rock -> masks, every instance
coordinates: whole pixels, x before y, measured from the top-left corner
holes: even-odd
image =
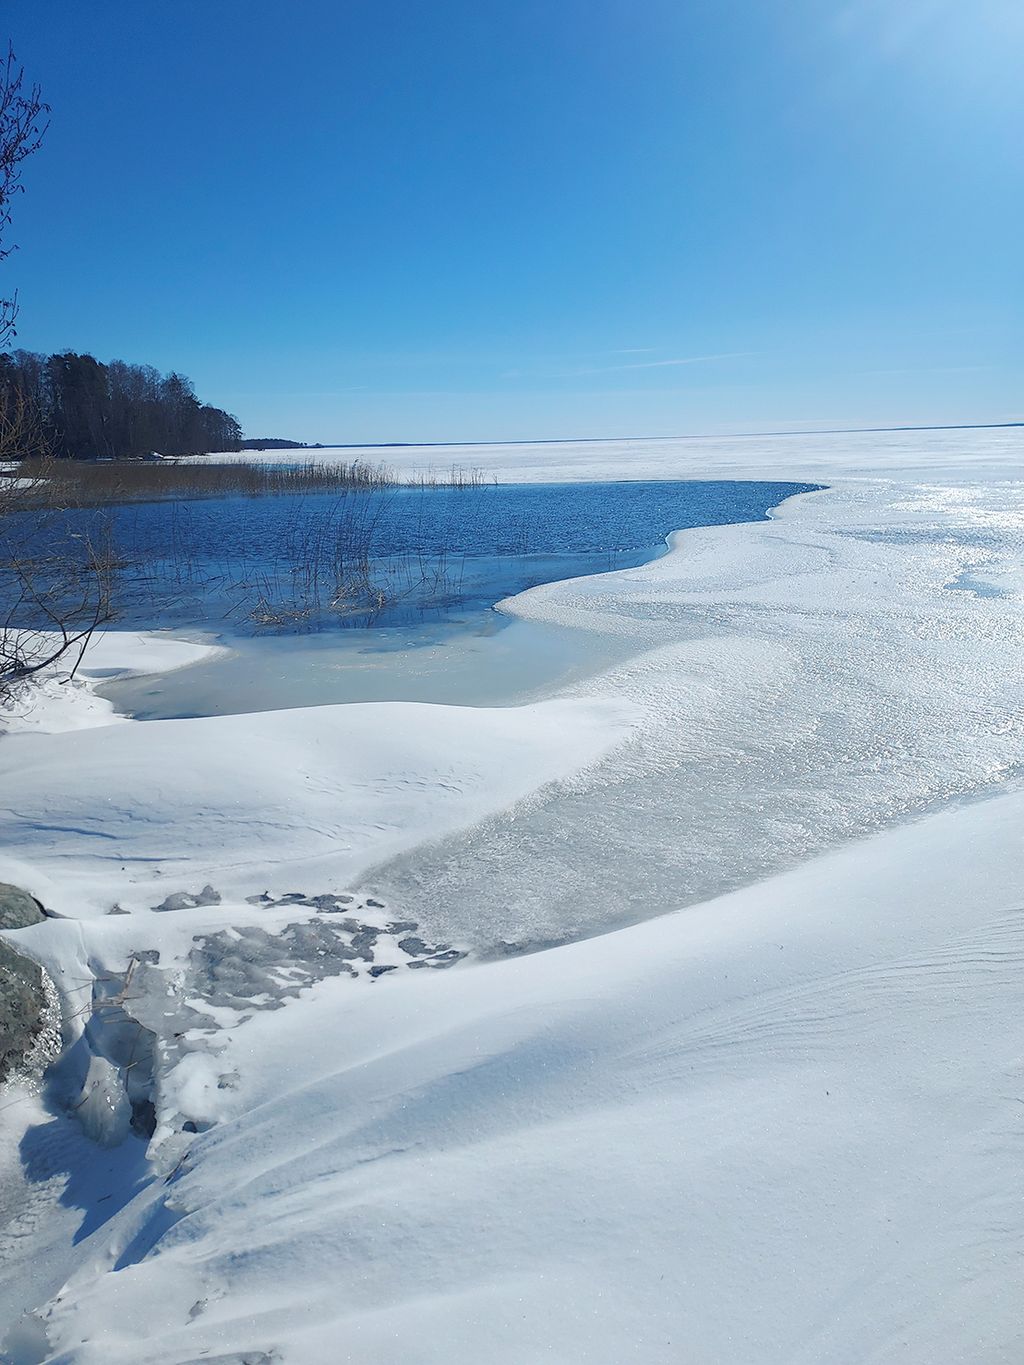
[[[419,937],[410,936],[400,939],[398,943],[399,948],[407,954],[411,956],[425,956],[430,954],[433,950]]]
[[[168,895],[162,903],[156,906],[152,907],[154,911],[167,912],[220,904],[222,896],[209,885],[205,885],[201,891],[195,894],[182,891]]]
[[[361,959],[372,963],[372,953],[356,951],[337,930],[333,920],[318,919],[290,924],[281,933],[270,933],[254,925],[195,937],[188,957],[187,994],[195,1002],[205,1002],[251,1014],[254,1009],[276,1009],[315,982],[338,975],[357,975],[353,964]],[[195,1003],[195,1010],[202,1015],[202,1003]]]
[[[0,881],[0,929],[19,929],[42,921],[45,917],[42,905],[33,897],[19,887]]]
[[[46,1005],[41,972],[36,964],[25,958],[6,943],[0,941],[0,1081],[4,1078],[31,1048],[40,1030]],[[45,917],[42,906],[30,895],[22,889],[7,883],[0,883],[0,929],[20,929],[43,921]]]
[[[336,913],[343,907],[353,904],[354,897],[349,895],[324,894],[308,898],[307,903],[316,907],[319,911],[327,913]]]
[[[357,933],[353,934],[351,941],[351,947],[364,961],[373,961],[372,949],[377,942],[378,934],[374,929],[364,926]]]
[[[40,968],[16,952],[5,943],[0,941],[0,1080],[4,1079],[12,1067],[17,1065],[34,1044],[42,1024],[46,1003]]]
[[[465,957],[466,953],[450,949],[437,953],[433,956],[423,960],[423,965],[437,969],[449,968]],[[417,962],[408,965],[421,965]]]
[[[413,933],[418,927],[418,923],[413,921],[395,921],[387,924],[386,931],[390,934],[396,935]]]
[[[155,912],[171,912],[195,907],[197,903],[196,898],[187,892],[170,893],[159,905],[152,907]]]

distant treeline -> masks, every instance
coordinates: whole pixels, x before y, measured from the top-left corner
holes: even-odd
[[[284,438],[247,438],[241,441],[240,449],[259,451],[293,449],[322,449],[321,445],[310,446],[306,443]]]
[[[44,452],[71,459],[122,458],[158,452],[163,455],[183,455],[240,449],[242,431],[233,415],[198,400],[190,380],[178,373],[163,375],[152,366],[130,364],[117,360],[103,364],[90,355],[67,352],[50,356],[20,350],[0,356],[0,422],[4,431],[21,434],[14,439],[23,448],[9,453],[35,455]]]

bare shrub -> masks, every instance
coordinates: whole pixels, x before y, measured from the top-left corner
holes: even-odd
[[[36,456],[26,476],[17,465],[13,472],[0,473],[0,701],[27,678],[61,664],[61,675],[73,678],[95,629],[112,616],[112,588],[116,563],[108,527],[100,524],[88,532],[70,532],[63,519],[69,503],[54,501],[53,493],[59,482],[48,475],[60,462]],[[4,460],[5,444],[33,429],[30,414],[19,431],[0,430],[0,460]]]

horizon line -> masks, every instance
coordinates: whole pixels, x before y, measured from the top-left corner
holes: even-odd
[[[990,429],[1004,429],[1024,427],[1024,419],[1004,422],[981,422],[803,429],[788,429],[746,432],[696,433],[653,436],[648,435],[494,439],[484,440],[430,441],[299,442],[291,448],[334,449],[460,448],[476,446],[491,446],[601,443],[619,441],[648,441],[703,440],[843,434]],[[263,440],[272,441],[289,439],[281,437],[246,437],[242,439],[249,442]]]

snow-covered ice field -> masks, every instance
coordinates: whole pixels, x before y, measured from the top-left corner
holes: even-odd
[[[249,462],[262,459],[277,465],[319,461],[358,460],[387,464],[400,475],[446,474],[453,466],[510,482],[543,482],[571,480],[717,478],[791,479],[826,482],[837,477],[868,477],[928,480],[946,477],[1020,478],[1021,427],[957,429],[951,428],[797,434],[618,439],[473,445],[332,447],[233,453],[192,457],[196,461]]]
[[[188,663],[172,641],[107,638],[81,688],[48,683],[42,708],[16,717],[0,747],[0,870],[65,916],[7,936],[46,965],[65,998],[68,1051],[41,1094],[10,1088],[0,1101],[0,1312],[11,1362],[534,1362],[1016,1362],[1022,1358],[1024,1058],[1024,726],[1020,665],[1024,635],[1024,430],[387,451],[403,468],[471,464],[510,478],[734,477],[821,480],[829,489],[790,500],[767,522],[684,532],[647,567],[535,588],[503,609],[632,641],[629,661],[532,706],[488,709],[388,703],[149,723],[117,719],[90,691],[101,675]]]

